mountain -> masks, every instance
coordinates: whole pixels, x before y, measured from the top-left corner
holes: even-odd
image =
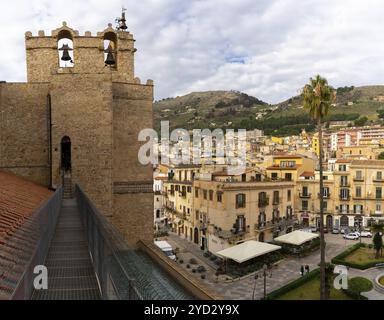
[[[192,129],[197,128],[221,128],[230,127],[233,123],[245,118],[255,117],[258,112],[268,107],[268,104],[256,98],[240,92],[234,91],[208,91],[204,92],[195,92],[182,96],[160,100],[155,102],[154,107],[154,118],[155,128],[158,129],[161,121],[169,120],[171,129],[178,128]]]
[[[288,135],[300,133],[303,128],[309,131],[314,130],[315,127],[302,107],[302,98],[298,95],[275,105],[271,105],[247,94],[235,91],[208,91],[206,92],[195,92],[180,97],[163,99],[154,103],[154,116],[155,128],[159,129],[161,120],[170,120],[170,128],[183,128],[187,129],[200,128],[226,128],[263,129],[267,135]],[[331,109],[327,121],[335,121],[346,120],[353,121],[364,116],[368,118],[367,123],[374,122],[379,122],[377,110],[384,109],[384,86],[371,86],[355,87],[337,87],[337,99],[335,104]]]

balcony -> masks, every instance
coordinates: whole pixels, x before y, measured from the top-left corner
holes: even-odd
[[[360,176],[355,176],[353,179],[353,181],[358,182],[363,182],[364,181],[364,177]]]
[[[384,178],[376,177],[374,179],[373,177],[373,182],[380,183],[384,183]]]
[[[302,198],[311,198],[311,193],[305,192],[300,192],[299,197]]]
[[[340,185],[338,185],[342,188],[350,188],[350,183],[346,182],[340,182]]]
[[[276,198],[273,198],[272,204],[275,205],[280,205],[278,204],[282,203],[282,198],[280,197]]]
[[[342,201],[350,201],[350,197],[351,199],[350,195],[345,196],[341,196],[341,194],[339,198],[341,202]]]
[[[331,194],[328,192],[328,193],[323,195],[323,199],[330,199]],[[318,193],[318,197],[320,200],[320,193]]]
[[[298,220],[296,216],[292,216],[292,217],[287,219],[281,218],[276,218],[271,221],[261,222],[255,224],[255,230],[261,231],[274,228],[277,227],[284,227],[282,228],[289,226],[294,225]]]
[[[259,199],[258,204],[258,206],[259,208],[268,206],[269,204],[269,198],[267,197],[268,198],[263,198]]]

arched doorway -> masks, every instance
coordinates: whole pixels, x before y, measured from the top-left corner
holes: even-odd
[[[344,215],[343,215],[340,220],[340,223],[341,227],[348,227],[349,225],[349,221],[348,216]]]
[[[259,235],[259,242],[264,242],[265,236],[264,232],[261,232]]]
[[[328,230],[332,230],[333,228],[333,217],[331,215],[327,215],[326,220],[326,226]]]
[[[61,169],[65,172],[69,172],[71,169],[72,164],[71,163],[71,141],[69,137],[67,136],[66,136],[62,138],[61,143]]]
[[[194,242],[195,244],[199,244],[199,241],[198,228],[195,228],[194,231]]]

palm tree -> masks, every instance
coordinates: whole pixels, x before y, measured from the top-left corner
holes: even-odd
[[[328,84],[327,80],[318,75],[314,78],[311,78],[309,84],[305,85],[302,93],[304,108],[308,111],[311,118],[316,122],[318,130],[319,148],[320,193],[320,300],[327,300],[326,274],[325,253],[324,226],[323,189],[323,169],[322,165],[323,155],[322,128],[322,121],[327,116],[331,104],[335,101],[336,95],[336,91],[330,86]]]
[[[372,226],[372,231],[376,232],[373,238],[373,244],[375,251],[376,249],[376,254],[375,258],[378,259],[380,255],[380,253],[382,257],[383,241],[382,236],[384,228],[384,225],[382,224],[376,224]]]

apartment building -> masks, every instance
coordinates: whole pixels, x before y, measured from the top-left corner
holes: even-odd
[[[260,169],[248,168],[245,172],[237,174],[229,171],[225,165],[204,165],[203,167],[197,166],[183,166],[170,169],[168,176],[168,180],[164,182],[164,190],[166,195],[165,206],[168,222],[173,232],[190,241],[200,245],[202,249],[216,252],[242,241],[253,239],[261,241],[270,241],[275,237],[291,230],[296,220],[293,206],[294,200],[293,191],[294,183],[290,181],[272,181]]]
[[[346,227],[354,227],[361,222],[365,227],[377,222],[384,220],[384,199],[383,195],[384,181],[384,162],[379,160],[360,160],[338,159],[332,166],[334,170],[323,172],[324,181],[323,204],[325,217],[324,222],[328,229]],[[318,172],[305,176],[301,176],[297,183],[295,207],[298,209],[300,221],[305,225],[319,225],[320,199],[320,186],[319,181],[320,177]]]

